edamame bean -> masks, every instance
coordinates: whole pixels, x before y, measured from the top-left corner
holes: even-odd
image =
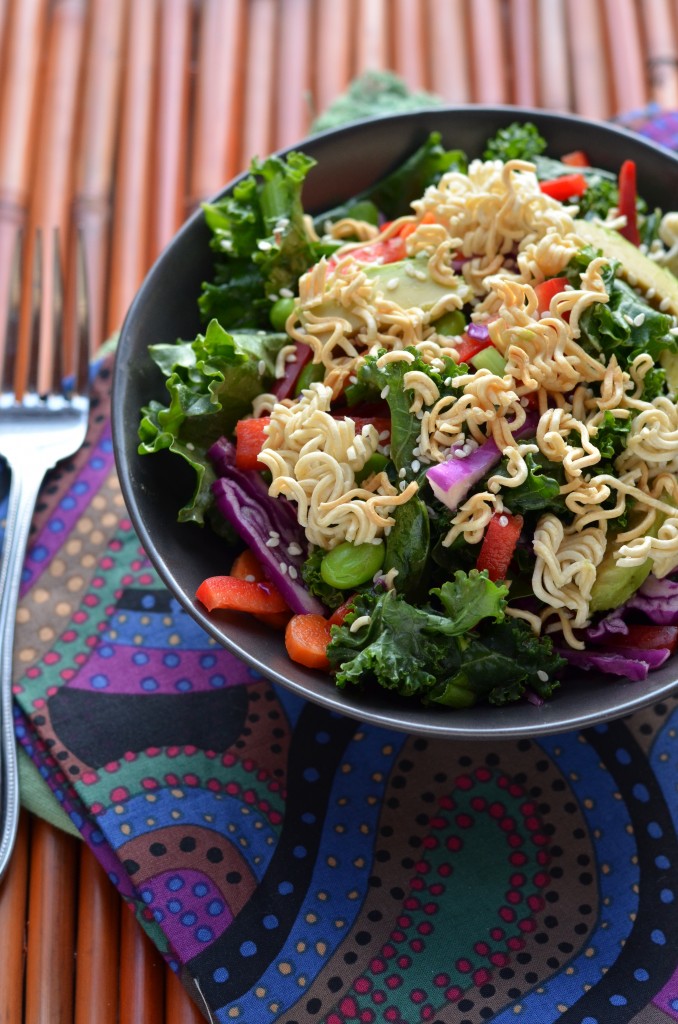
[[[344,542],[324,555],[320,568],[321,576],[325,583],[337,589],[351,589],[369,581],[382,566],[385,553],[385,545],[381,542],[374,544],[367,543],[355,545],[350,542]]]
[[[277,332],[284,332],[286,323],[289,316],[293,311],[295,306],[295,299],[290,297],[285,297],[277,300],[272,306],[270,310],[270,320],[273,327]]]

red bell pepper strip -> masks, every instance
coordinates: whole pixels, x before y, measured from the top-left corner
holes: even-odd
[[[619,230],[622,236],[638,247],[641,242],[637,221],[637,199],[636,166],[634,160],[626,160],[621,166],[618,179],[619,197],[619,213],[626,217],[626,225]]]
[[[582,195],[586,190],[588,186],[585,176],[579,173],[574,173],[561,176],[557,178],[540,182],[540,188],[543,193],[557,200],[562,202],[573,197]]]
[[[551,301],[555,295],[563,291],[568,283],[567,277],[556,277],[544,281],[534,286],[534,290],[537,297],[539,314],[542,314],[550,310]]]
[[[289,611],[288,606],[284,598],[270,581],[263,580],[258,582],[239,579],[234,576],[223,575],[208,578],[199,585],[195,596],[210,612],[217,608],[247,612],[253,614],[269,614]]]
[[[262,470],[266,468],[263,463],[259,463],[258,456],[267,438],[264,430],[270,423],[270,416],[241,420],[236,423],[236,447],[235,466],[241,470]]]
[[[490,579],[494,582],[505,579],[523,526],[523,517],[519,515],[515,516],[505,512],[493,514],[487,527],[475,567],[480,571],[487,570]]]
[[[273,391],[278,401],[282,401],[290,396],[293,392],[302,370],[312,357],[312,349],[307,345],[297,342],[296,347],[295,359],[286,362],[284,376],[276,380]]]
[[[468,363],[471,358],[484,349],[491,346],[493,342],[488,338],[470,338],[465,332],[456,346],[456,355],[457,363]]]
[[[667,649],[673,653],[678,645],[678,626],[664,626],[644,624],[633,624],[628,626],[628,632],[624,634],[616,634],[605,641],[611,647],[633,648],[641,650],[652,650]]]
[[[561,162],[569,166],[580,167],[590,167],[590,162],[586,153],[581,150],[576,150],[565,154],[560,158]]]

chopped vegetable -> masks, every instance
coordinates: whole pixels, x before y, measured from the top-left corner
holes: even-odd
[[[573,174],[563,175],[554,179],[540,182],[540,188],[542,192],[554,199],[563,202],[573,197],[582,195],[586,190],[588,186],[585,176],[580,173],[571,173]]]
[[[626,225],[620,229],[620,233],[629,241],[639,247],[641,240],[638,228],[637,213],[636,165],[633,160],[627,160],[622,164],[619,174],[619,213],[626,218]]]
[[[586,153],[581,150],[576,150],[567,153],[560,157],[561,162],[569,166],[582,167],[590,167],[590,162]]]
[[[373,544],[369,543],[357,544],[345,541],[326,553],[322,559],[320,570],[322,578],[328,586],[341,590],[354,589],[371,580],[381,567],[384,561],[385,547],[383,541]]]
[[[319,614],[297,614],[291,618],[285,629],[285,644],[288,655],[292,660],[309,668],[328,671],[330,665],[327,655],[331,627],[329,621]]]
[[[270,581],[250,581],[227,575],[208,578],[203,581],[196,592],[196,598],[210,611],[217,609],[224,609],[248,612],[254,614],[268,614],[287,611],[287,604],[284,598]]]
[[[236,444],[235,465],[238,470],[258,470],[266,469],[264,465],[258,462],[258,457],[267,438],[266,429],[270,424],[270,416],[240,420],[236,425]]]
[[[534,288],[538,303],[538,309],[541,314],[549,312],[551,303],[554,296],[563,292],[569,283],[567,277],[555,277],[546,280],[535,285]]]
[[[501,453],[493,441],[489,440],[480,446],[470,447],[467,442],[453,446],[451,457],[444,462],[431,466],[425,474],[436,497],[451,510],[455,510],[475,484],[479,482],[488,471],[500,461]],[[532,412],[527,416],[524,424],[513,433],[517,439],[529,436],[535,431],[538,418]]]
[[[236,558],[231,567],[230,576],[251,582],[260,582],[267,579],[260,563],[254,554],[246,547]],[[284,629],[290,617],[290,611],[256,614],[256,618],[270,626],[277,629]]]
[[[497,131],[496,135],[488,141],[484,153],[484,160],[501,160],[505,162],[514,159],[531,160],[546,149],[546,141],[540,134],[536,126],[530,123],[514,122],[508,126]]]
[[[296,389],[300,376],[312,357],[312,351],[310,347],[297,341],[295,348],[294,358],[286,360],[284,376],[275,381],[273,392],[279,402],[290,397]]]
[[[486,529],[476,566],[479,571],[487,571],[489,578],[495,582],[507,578],[508,571],[523,525],[523,516],[515,516],[504,512],[494,514],[490,520]]]

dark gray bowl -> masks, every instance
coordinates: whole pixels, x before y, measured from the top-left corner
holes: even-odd
[[[327,708],[387,727],[441,737],[479,738],[531,736],[587,726],[625,714],[666,696],[678,683],[678,662],[675,658],[641,683],[586,673],[568,680],[554,700],[538,708],[526,702],[502,708],[483,706],[461,711],[423,708],[413,703],[338,691],[329,677],[294,664],[286,656],[282,638],[248,616],[223,613],[211,617],[194,600],[194,592],[204,577],[227,571],[233,558],[223,542],[206,530],[176,523],[176,515],[193,485],[179,458],[164,453],[144,458],[137,454],[137,428],[140,407],[152,397],[165,398],[163,382],[146,352],[148,344],[193,337],[200,327],[196,303],[202,281],[212,275],[208,231],[197,212],[183,227],[149,272],[127,315],[119,343],[114,377],[113,431],[116,460],[124,497],[140,540],[165,584],[192,616],[219,642],[276,682]],[[500,127],[517,119],[534,121],[555,155],[583,147],[594,164],[616,171],[626,157],[636,160],[640,193],[664,209],[675,208],[678,179],[678,159],[665,149],[618,128],[573,117],[509,107],[489,108],[471,106],[457,109],[437,109],[360,122],[304,140],[294,147],[313,156],[319,164],[309,175],[304,194],[305,208],[317,213],[354,194],[395,167],[435,130],[440,131],[447,146],[463,148],[470,156],[480,156],[485,140]]]

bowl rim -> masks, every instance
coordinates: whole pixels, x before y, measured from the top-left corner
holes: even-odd
[[[532,720],[513,722],[511,712],[526,710],[526,702],[500,707],[477,705],[474,709],[488,715],[487,728],[466,723],[463,713],[435,710],[432,715],[421,705],[410,703],[403,713],[397,703],[387,700],[375,709],[361,707],[359,694],[350,694],[350,700],[333,685],[318,693],[307,688],[303,681],[288,677],[265,663],[254,653],[232,640],[228,632],[178,586],[169,567],[156,550],[156,544],[140,513],[128,461],[124,457],[127,428],[116,411],[125,388],[124,355],[135,318],[146,301],[146,292],[170,250],[174,248],[204,220],[199,206],[187,218],[149,268],[126,313],[119,335],[113,369],[111,405],[113,447],[116,467],[124,501],[138,539],[162,582],[190,616],[223,647],[271,680],[304,699],[356,720],[396,731],[447,739],[473,740],[530,738],[593,726],[625,716],[666,698],[678,688],[678,658],[676,654],[676,677],[654,686],[651,692],[620,677],[609,678],[609,686],[618,688],[619,701],[595,712],[559,716],[557,698],[537,707],[529,705]],[[352,134],[378,122],[392,125],[444,116],[493,115],[500,119],[534,120],[554,126],[564,124],[627,139],[632,146],[656,153],[675,162],[678,174],[678,154],[660,143],[619,124],[599,121],[574,114],[508,104],[465,104],[437,106],[358,119],[307,136],[270,154],[279,157]],[[213,202],[229,192],[252,172],[247,168],[228,181],[204,202]]]

